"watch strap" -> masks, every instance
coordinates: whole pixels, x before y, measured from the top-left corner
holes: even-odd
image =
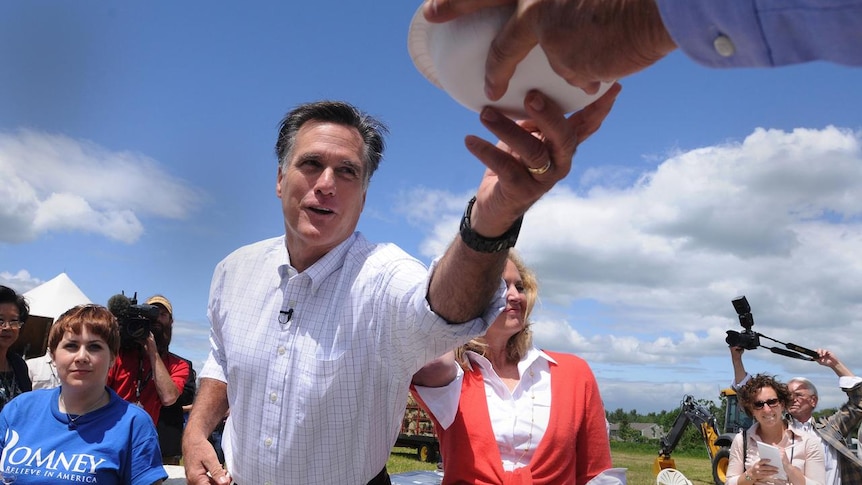
[[[473,206],[476,201],[475,195],[468,203],[460,225],[460,235],[464,243],[470,248],[475,251],[485,253],[494,253],[503,251],[515,246],[517,241],[523,220],[523,216],[519,217],[505,233],[500,236],[493,238],[489,238],[481,235],[474,230],[471,225],[471,214]]]

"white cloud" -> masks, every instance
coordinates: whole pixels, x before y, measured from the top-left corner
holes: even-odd
[[[0,133],[0,174],[4,181],[0,191],[4,204],[0,211],[0,225],[8,230],[0,232],[0,240],[15,243],[32,240],[43,234],[56,231],[77,231],[97,234],[128,243],[136,241],[144,231],[141,217],[184,219],[201,204],[202,193],[166,172],[156,161],[142,154],[120,151],[112,151],[87,140],[76,140],[63,135],[51,134],[30,130],[20,130],[14,133]]]
[[[642,399],[629,401],[610,395],[613,402],[640,402],[657,391],[646,376],[657,372],[680,383],[659,399],[678,401],[686,385],[709,393],[697,397],[716,398],[718,389],[729,382],[731,369],[724,340],[726,329],[741,330],[729,300],[743,293],[748,296],[755,318],[755,330],[784,342],[833,349],[850,367],[862,372],[862,355],[856,353],[854,336],[862,329],[862,223],[862,134],[829,126],[823,129],[756,130],[744,140],[672,154],[651,171],[637,176],[611,169],[587,171],[576,189],[562,184],[536,204],[525,219],[517,248],[539,276],[541,304],[535,315],[536,343],[548,349],[575,352],[593,363],[627,370],[621,374],[609,373],[603,385],[604,392],[637,394]],[[434,219],[415,218],[413,222],[434,220],[423,247],[443,249],[454,233],[464,199],[463,194],[423,193],[419,199],[437,208]],[[780,357],[758,349],[754,357],[790,369],[813,373],[813,378],[834,379],[829,369]],[[718,370],[703,361],[712,357],[723,363]],[[673,402],[656,409],[674,409]],[[764,339],[768,346],[784,346]]]
[[[11,273],[7,271],[0,272],[0,284],[14,289],[18,293],[22,294],[44,283],[44,281],[34,277],[26,270],[22,269],[15,273]]]

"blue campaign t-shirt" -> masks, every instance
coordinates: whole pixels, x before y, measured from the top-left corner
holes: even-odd
[[[123,400],[112,390],[106,388],[110,394],[109,404],[92,412],[82,415],[71,424],[67,413],[61,413],[58,406],[60,388],[25,392],[11,401],[0,411],[0,469],[16,476],[15,484],[48,483],[57,484],[80,483],[149,485],[168,476],[162,465],[157,433],[151,418],[145,411]]]

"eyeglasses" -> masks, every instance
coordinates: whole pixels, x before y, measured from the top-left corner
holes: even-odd
[[[23,326],[23,322],[19,320],[4,320],[0,319],[0,328],[7,327],[7,326],[11,329],[19,329]]]
[[[752,406],[756,409],[762,409],[765,405],[771,408],[775,407],[779,404],[780,400],[777,398],[774,398],[763,401],[755,401]]]

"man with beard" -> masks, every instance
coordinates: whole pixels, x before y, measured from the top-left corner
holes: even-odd
[[[173,320],[171,304],[167,298],[161,295],[155,295],[147,299],[146,304],[156,306],[159,310],[159,315],[156,321],[151,323],[151,330],[145,340],[136,342],[132,345],[122,347],[114,364],[108,374],[107,385],[113,389],[124,399],[141,407],[152,417],[154,425],[158,423],[162,407],[173,405],[181,395],[190,374],[190,367],[186,360],[168,352],[168,347],[171,341]]]

